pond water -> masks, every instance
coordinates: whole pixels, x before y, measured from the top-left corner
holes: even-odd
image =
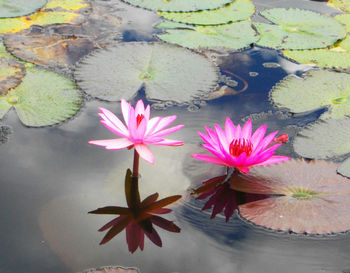
[[[221,85],[230,85],[235,90],[243,89],[245,83],[239,79],[244,79],[248,85],[247,89],[239,94],[222,96],[206,101],[195,101],[189,105],[176,106],[168,102],[153,103],[152,116],[177,115],[176,124],[184,124],[185,128],[175,133],[171,138],[182,140],[187,144],[176,150],[169,147],[153,148],[156,163],[153,167],[143,161],[140,167],[141,179],[140,184],[142,197],[157,191],[162,197],[182,193],[185,197],[166,218],[174,221],[181,229],[181,233],[170,233],[158,230],[164,246],[159,248],[146,239],[144,252],[138,250],[133,254],[128,252],[124,231],[105,246],[98,245],[104,234],[96,231],[105,223],[110,220],[111,216],[87,215],[88,211],[108,205],[125,205],[123,180],[126,169],[132,166],[132,152],[125,149],[120,151],[109,151],[88,144],[88,140],[114,137],[99,122],[98,107],[104,107],[121,116],[120,102],[106,102],[87,97],[83,107],[76,116],[58,125],[40,128],[32,128],[22,125],[13,108],[2,121],[13,128],[8,142],[0,146],[2,160],[0,166],[1,177],[0,248],[0,272],[8,273],[58,273],[81,272],[89,268],[111,265],[136,267],[143,273],[339,273],[350,272],[350,233],[322,236],[299,235],[273,231],[256,226],[242,219],[236,214],[227,223],[221,214],[210,220],[210,211],[200,211],[206,201],[196,200],[190,196],[188,189],[197,186],[202,181],[223,173],[223,169],[191,158],[190,154],[200,151],[201,140],[197,134],[205,126],[211,126],[215,123],[222,125],[227,115],[235,124],[252,117],[254,129],[266,122],[269,132],[276,130],[289,134],[291,141],[302,127],[318,119],[324,109],[307,114],[294,116],[276,109],[269,99],[269,90],[286,75],[294,73],[299,75],[311,67],[294,63],[284,58],[276,50],[254,47],[243,51],[217,56],[215,60],[224,76]],[[160,17],[151,12],[116,1],[101,1],[112,5],[122,21],[121,29],[123,41],[152,41],[157,39],[152,35],[161,31],[153,27],[160,21]],[[338,13],[323,2],[303,0],[285,1],[262,1],[254,1],[258,11],[271,7],[300,7],[328,14]],[[297,157],[289,142],[279,149],[277,154]],[[132,103],[141,98],[147,103],[142,89]]]

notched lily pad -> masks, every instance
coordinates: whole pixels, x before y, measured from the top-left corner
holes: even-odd
[[[7,92],[7,94],[0,96],[0,119],[4,116],[11,107],[14,107],[21,121],[24,125],[36,127],[51,125],[61,122],[70,117],[71,117],[80,109],[83,99],[82,93],[76,88],[73,82],[55,73],[35,68],[27,68],[26,75],[22,80],[21,84]]]
[[[59,0],[51,0],[47,5],[39,11],[31,15],[27,16],[12,18],[0,18],[0,33],[14,33],[22,30],[27,29],[34,25],[42,26],[52,24],[75,23],[77,24],[82,22],[85,17],[78,12],[85,10],[86,4],[83,0],[77,0],[81,5],[78,10],[69,10],[70,6],[68,5],[66,10],[64,6],[58,6],[63,1]],[[54,8],[46,8],[51,5]]]
[[[336,20],[345,25],[348,33],[344,39],[337,42],[332,46],[323,49],[305,50],[283,50],[283,54],[288,58],[295,60],[296,62],[308,64],[315,65],[319,67],[326,67],[346,70],[350,70],[350,37],[349,33],[350,29],[350,14],[341,14],[334,17]]]
[[[105,266],[107,267],[103,267],[91,269],[86,270],[80,273],[140,273],[138,269],[137,268],[133,268],[127,267],[129,268],[118,266]]]
[[[328,3],[329,6],[340,9],[347,12],[350,12],[350,1],[348,0],[329,0]]]
[[[262,11],[261,14],[263,16],[274,24],[256,23],[254,24],[261,36],[260,40],[259,40],[256,45],[278,49],[307,49],[324,48],[333,44],[340,39],[344,38],[346,34],[345,28],[333,18],[310,11],[306,10],[294,9],[275,8]]]
[[[166,34],[157,35],[160,39],[166,42],[181,45],[181,46],[193,49],[221,49],[223,48],[237,50],[245,48],[258,40],[259,36],[253,29],[250,21],[244,21],[240,22],[215,26],[194,26],[182,24],[170,23],[163,23],[157,26],[159,28],[174,28],[172,29],[166,29]]]
[[[287,76],[283,80],[273,87],[270,95],[276,106],[286,108],[293,113],[303,113],[316,110],[326,106],[328,106],[328,111],[322,114],[320,118],[325,119],[331,118],[334,119],[341,119],[350,115],[350,75],[346,73],[342,73],[320,70],[313,70],[303,74],[302,78],[292,75]]]
[[[159,11],[172,11],[172,12],[176,11],[181,12],[190,11],[194,11],[212,9],[216,9],[225,5],[233,1],[231,0],[154,0],[150,1],[140,0],[123,0],[123,1],[135,6],[141,7],[147,9]]]
[[[46,4],[46,0],[29,0],[31,1],[25,0],[0,0],[0,18],[18,17],[30,14],[41,8]]]
[[[207,10],[192,12],[158,12],[161,16],[169,20],[183,23],[201,25],[210,25],[223,24],[231,22],[246,20],[253,15],[255,11],[255,7],[253,3],[249,0],[236,0],[224,6],[217,9],[211,10]]]
[[[105,50],[98,51],[83,59],[76,69],[75,76],[81,88],[89,94],[102,100],[117,101],[123,98],[130,99],[134,97],[139,89],[144,85],[147,98],[151,100],[161,100],[172,101],[176,103],[183,103],[188,102],[197,97],[204,96],[210,92],[217,83],[218,79],[218,73],[217,68],[207,59],[200,55],[179,47],[158,43],[121,43],[116,46]]]
[[[350,230],[350,215],[347,210],[350,205],[350,180],[336,173],[337,164],[320,160],[308,162],[301,160],[292,160],[279,164],[253,168],[249,174],[240,175],[233,181],[231,181],[231,187],[237,190],[245,192],[272,195],[276,195],[267,199],[249,203],[239,206],[239,212],[242,217],[258,225],[277,230],[299,233],[318,234],[326,234],[342,232]]]
[[[25,69],[24,64],[20,62],[15,58],[8,53],[7,52],[4,45],[3,44],[0,39],[0,95],[5,93],[10,89],[16,87],[21,81],[25,74]]]

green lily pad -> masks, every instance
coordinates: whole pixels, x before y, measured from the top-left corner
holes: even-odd
[[[128,100],[134,97],[137,93],[141,86],[145,86],[145,92],[148,99],[153,100],[172,101],[176,103],[186,103],[198,97],[204,96],[209,93],[218,82],[218,72],[217,67],[210,62],[207,58],[183,48],[160,43],[132,43],[121,43],[114,47],[93,53],[84,59],[78,66],[75,73],[75,77],[82,89],[91,95],[103,100],[114,101],[118,101],[123,98]]]
[[[74,0],[74,4],[75,10],[70,4],[65,6],[65,1],[59,0],[50,0],[46,6],[40,10],[35,13],[28,16],[19,17],[13,18],[0,18],[0,33],[14,33],[29,28],[33,25],[37,25],[41,26],[53,24],[74,23],[80,23],[84,19],[83,15],[79,13],[84,8],[90,6],[82,2],[85,0]],[[77,2],[80,3],[79,7]],[[31,2],[30,0],[25,2]]]
[[[5,93],[10,89],[16,87],[21,81],[25,74],[25,69],[24,64],[20,62],[6,51],[5,47],[1,41],[0,39],[0,94],[4,94]]]
[[[41,8],[46,4],[46,0],[29,0],[31,1],[25,0],[0,0],[0,18],[18,17],[30,14]]]
[[[291,113],[303,113],[316,110],[326,106],[328,106],[328,110],[319,118],[326,119],[330,118],[335,119],[342,119],[350,114],[350,75],[346,73],[342,73],[320,70],[313,70],[303,74],[302,78],[292,75],[287,76],[283,80],[273,87],[271,94],[272,101],[279,107],[287,108]]]
[[[328,3],[329,6],[340,9],[347,12],[350,12],[350,1],[348,0],[329,0]]]
[[[191,11],[203,10],[212,9],[216,9],[221,7],[233,1],[231,0],[154,0],[150,1],[140,0],[122,0],[132,5],[140,7],[147,9],[159,11],[172,11],[172,12],[176,11],[180,12]]]
[[[294,9],[275,8],[262,11],[261,13],[265,18],[274,23],[274,25],[262,23],[254,23],[261,36],[260,40],[259,40],[256,45],[278,49],[307,49],[324,48],[333,44],[340,39],[345,38],[346,32],[342,24],[330,17],[306,10]]]
[[[239,206],[239,212],[242,217],[258,225],[277,230],[299,233],[318,234],[327,234],[347,231],[350,230],[350,215],[347,210],[350,205],[350,180],[336,173],[337,164],[320,160],[308,162],[301,160],[291,160],[280,164],[253,168],[249,174],[240,175],[234,179],[230,181],[232,189],[245,192],[275,195],[269,198],[249,203]]]
[[[341,156],[345,154],[350,153],[350,119],[342,119],[340,120],[328,120],[320,122],[317,122],[301,130],[297,137],[295,139],[293,145],[296,152],[297,153],[302,156],[308,158],[327,159]]]
[[[27,68],[26,75],[20,84],[15,88],[10,90],[6,95],[0,96],[0,119],[4,116],[11,107],[14,107],[22,123],[28,126],[33,126],[35,127],[51,125],[61,122],[68,118],[73,116],[80,109],[83,99],[82,93],[76,88],[73,82],[55,73],[35,68]]]
[[[327,48],[322,49],[306,50],[283,50],[283,54],[288,58],[295,60],[296,62],[308,64],[313,65],[320,67],[327,67],[341,69],[350,69],[350,37],[349,33],[348,33],[344,39],[336,43],[332,46]],[[349,32],[350,30],[350,14],[341,14],[333,17],[338,21],[346,26],[346,30]]]
[[[156,35],[165,42],[181,45],[181,46],[193,49],[216,48],[225,48],[237,50],[245,48],[259,39],[258,34],[253,29],[249,20],[240,22],[215,26],[194,26],[164,23],[157,27],[162,28],[165,26],[169,26],[172,28],[176,27],[178,29],[167,29],[165,34]]]
[[[203,25],[209,25],[224,24],[230,22],[241,21],[247,19],[254,14],[255,10],[254,4],[249,0],[235,0],[235,1],[217,9],[211,10],[207,10],[192,12],[158,12],[161,16],[169,20],[190,24]]]

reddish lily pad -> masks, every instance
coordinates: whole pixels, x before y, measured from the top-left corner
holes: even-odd
[[[242,217],[258,225],[277,230],[299,233],[320,234],[325,234],[341,232],[350,230],[350,215],[348,209],[350,205],[350,180],[336,173],[339,164],[318,160],[308,162],[300,159],[289,161],[279,164],[255,168],[248,174],[243,175],[239,175],[230,181],[232,188],[244,192],[274,195],[270,198],[249,203],[239,206],[239,212]]]

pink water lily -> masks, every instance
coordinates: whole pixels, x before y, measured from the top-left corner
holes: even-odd
[[[218,125],[214,123],[214,130],[207,127],[205,127],[207,135],[203,133],[197,132],[204,141],[203,147],[214,155],[193,154],[192,157],[208,162],[229,167],[233,167],[241,172],[245,173],[249,173],[249,167],[273,164],[288,160],[289,160],[289,157],[283,156],[275,156],[274,151],[283,144],[274,142],[275,137],[279,131],[276,131],[264,137],[266,132],[266,124],[260,127],[252,134],[252,124],[250,118],[245,124],[242,129],[240,125],[235,126],[227,116],[224,130]]]
[[[154,157],[147,144],[174,146],[180,146],[185,144],[181,141],[163,138],[163,136],[170,134],[184,127],[181,124],[170,128],[164,129],[176,119],[175,115],[163,117],[156,117],[150,118],[150,107],[149,105],[145,108],[142,100],[138,100],[134,109],[126,100],[122,99],[121,102],[121,108],[124,119],[126,125],[110,111],[104,108],[99,108],[101,112],[99,115],[101,118],[101,123],[111,131],[122,138],[99,140],[93,140],[88,142],[91,144],[102,146],[110,150],[119,150],[119,149],[135,147],[136,150],[141,157],[150,163],[154,163]]]

